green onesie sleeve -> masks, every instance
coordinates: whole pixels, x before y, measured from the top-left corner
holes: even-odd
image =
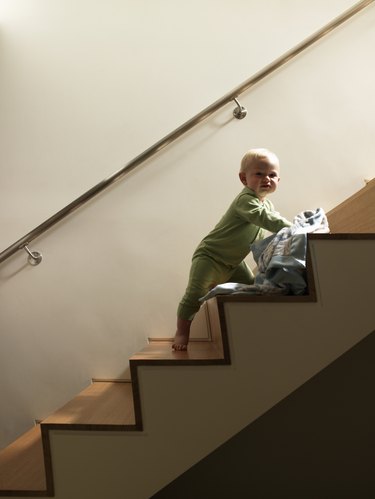
[[[276,232],[284,227],[292,225],[289,221],[276,212],[271,202],[267,199],[262,202],[251,189],[245,187],[241,192],[234,200],[222,218],[216,226],[202,241],[193,256],[204,255],[210,257],[219,262],[231,267],[237,266],[250,252],[250,245],[257,239],[263,236],[263,229],[272,232]]]

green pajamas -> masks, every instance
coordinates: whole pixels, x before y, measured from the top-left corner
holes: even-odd
[[[264,229],[274,233],[284,227],[291,226],[290,222],[275,212],[272,204],[267,198],[262,203],[251,189],[245,187],[232,203],[227,211],[215,228],[201,241],[193,256],[188,285],[184,295],[179,305],[177,314],[179,318],[191,321],[200,307],[199,298],[203,297],[211,289],[217,285],[227,282],[235,282],[247,284],[252,284],[254,279],[253,275],[243,259],[250,253],[250,245],[257,239],[264,238]]]
[[[199,299],[218,284],[228,282],[236,282],[246,284],[252,284],[254,280],[253,274],[245,262],[241,262],[237,267],[233,268],[218,263],[209,257],[203,256],[193,257],[187,291],[182,299],[178,308],[178,317],[189,320],[192,320],[200,306]]]

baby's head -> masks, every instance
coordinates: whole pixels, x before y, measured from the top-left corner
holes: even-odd
[[[242,183],[249,188],[254,191],[258,198],[262,200],[269,194],[276,190],[280,177],[280,170],[279,161],[276,155],[266,149],[252,149],[247,152],[242,159],[240,168],[239,177]]]
[[[272,152],[267,149],[263,148],[255,148],[257,149],[252,149],[247,152],[242,158],[241,163],[240,172],[246,172],[254,163],[261,162],[267,162],[279,168],[279,160],[275,153]]]

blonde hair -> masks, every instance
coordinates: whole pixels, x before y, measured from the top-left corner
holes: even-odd
[[[279,167],[279,160],[277,156],[272,152],[264,148],[255,148],[257,149],[252,149],[247,152],[243,157],[241,161],[240,172],[246,172],[253,162],[260,160],[267,159],[271,163],[275,164]]]

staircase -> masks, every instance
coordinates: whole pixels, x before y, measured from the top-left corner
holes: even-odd
[[[200,331],[194,334],[187,352],[171,352],[171,339],[153,340],[141,351],[130,358],[126,379],[110,380],[96,380],[66,405],[35,426],[0,453],[0,497],[54,497],[68,499],[124,498],[141,499],[148,498],[271,408],[371,333],[374,329],[372,277],[374,273],[375,235],[375,180],[327,215],[333,232],[341,229],[346,220],[351,226],[351,233],[310,235],[308,242],[308,294],[303,296],[263,296],[223,295],[210,300],[202,307],[196,322]],[[357,233],[352,217],[359,205],[366,217],[357,217],[359,226],[368,233]]]
[[[171,353],[170,341],[150,341],[149,345],[130,359],[129,380],[96,380],[74,399],[42,422],[0,453],[0,473],[1,497],[53,496],[72,499],[112,497],[149,498],[153,494],[261,415],[369,334],[374,329],[373,290],[368,276],[374,274],[375,234],[310,235],[309,242],[311,264],[308,269],[309,295],[296,297],[220,296],[206,303],[210,327],[208,340],[192,341],[188,352]]]

